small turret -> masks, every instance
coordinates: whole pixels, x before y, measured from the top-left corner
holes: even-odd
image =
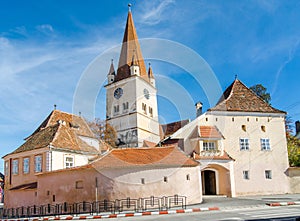
[[[151,66],[151,63],[149,63],[148,73],[148,77],[151,85],[154,87],[155,87],[155,80]]]
[[[113,59],[112,58],[111,63],[108,75],[107,74],[108,84],[109,84],[114,82],[115,78],[115,71],[113,63]]]
[[[135,49],[133,52],[132,60],[130,68],[130,75],[135,75],[140,76],[140,68],[136,59],[135,58]]]

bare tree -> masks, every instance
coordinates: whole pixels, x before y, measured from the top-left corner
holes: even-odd
[[[116,143],[117,139],[117,134],[114,128],[104,120],[102,120],[98,118],[97,118],[93,121],[87,121],[93,133],[95,134],[96,138],[107,143],[108,144],[112,147],[115,148],[117,147]]]

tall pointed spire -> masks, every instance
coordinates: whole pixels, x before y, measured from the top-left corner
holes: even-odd
[[[148,78],[154,78],[153,71],[152,70],[151,63],[149,63],[148,74]]]
[[[111,59],[111,63],[108,75],[115,75],[115,70],[113,62],[113,59]]]
[[[140,76],[144,76],[147,77],[147,73],[139,42],[138,43],[138,38],[134,24],[131,12],[129,9],[128,14],[127,21],[124,34],[122,46],[119,61],[117,73],[115,81],[121,80],[130,76],[130,67],[133,62],[139,66],[140,70]],[[134,57],[134,61],[132,60]]]

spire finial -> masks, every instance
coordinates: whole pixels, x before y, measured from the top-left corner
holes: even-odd
[[[148,63],[149,67],[151,67],[151,62]]]
[[[237,80],[238,76],[239,75],[235,74],[235,80]]]
[[[111,59],[111,64],[113,64],[113,59]]]
[[[128,12],[131,12],[131,8],[132,4],[130,3],[128,3]]]
[[[56,110],[57,106],[58,105],[54,104],[54,110]]]

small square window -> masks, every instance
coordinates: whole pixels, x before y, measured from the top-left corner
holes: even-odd
[[[243,171],[243,179],[249,180],[250,179],[249,175],[249,171],[248,170],[244,170],[246,171]]]
[[[270,170],[265,170],[265,178],[268,179],[272,179],[272,171]]]
[[[70,168],[74,167],[74,157],[72,156],[66,156],[65,159],[65,168]]]
[[[164,180],[164,182],[168,182],[168,179],[165,175]]]
[[[240,138],[240,150],[249,150],[249,139],[247,138]]]
[[[271,149],[270,146],[270,140],[267,138],[262,138],[261,141],[261,150],[270,150]]]
[[[83,181],[79,180],[81,181],[76,181],[75,186],[76,189],[83,189]]]

